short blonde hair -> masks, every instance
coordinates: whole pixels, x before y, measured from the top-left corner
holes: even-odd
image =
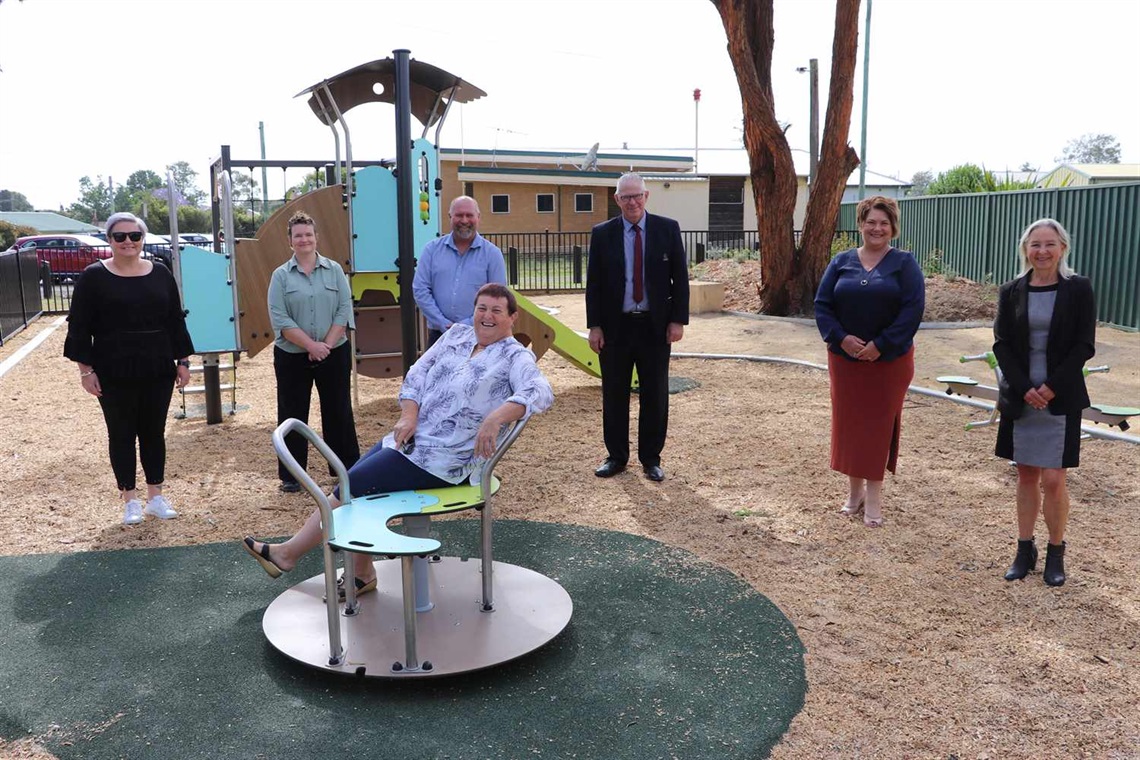
[[[861,226],[873,210],[880,210],[887,216],[891,226],[891,238],[897,238],[901,232],[900,223],[900,212],[898,204],[895,199],[880,195],[875,195],[864,199],[858,203],[856,213],[858,226]]]
[[[1028,257],[1027,249],[1029,238],[1033,232],[1042,227],[1049,227],[1057,233],[1061,241],[1063,248],[1058,268],[1058,276],[1067,279],[1076,273],[1067,263],[1067,259],[1071,246],[1071,238],[1064,226],[1054,219],[1048,218],[1042,218],[1033,222],[1025,229],[1020,237],[1018,249],[1022,267],[1019,277],[1033,269]]]

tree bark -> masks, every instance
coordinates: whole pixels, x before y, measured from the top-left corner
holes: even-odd
[[[859,161],[846,141],[852,106],[859,0],[836,0],[836,23],[829,100],[818,173],[810,196],[800,251],[794,241],[794,214],[798,182],[790,147],[776,118],[771,78],[774,33],[772,0],[712,0],[721,18],[728,41],[728,49],[741,93],[744,118],[744,142],[749,156],[751,180],[758,221],[761,265],[760,311],[777,316],[810,311],[818,281],[830,257],[830,245],[846,180]]]
[[[761,269],[761,311],[769,314],[786,315],[791,305],[787,284],[794,281],[794,247],[793,220],[797,187],[796,174],[790,148],[776,118],[771,78],[771,64],[774,41],[772,0],[713,0],[726,31],[729,55],[736,73],[741,94],[744,117],[744,142],[749,156],[751,180],[758,219]]]

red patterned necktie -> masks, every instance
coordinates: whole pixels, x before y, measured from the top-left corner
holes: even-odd
[[[644,297],[643,272],[643,249],[640,225],[633,225],[634,237],[633,268],[633,300],[636,304],[641,303]]]

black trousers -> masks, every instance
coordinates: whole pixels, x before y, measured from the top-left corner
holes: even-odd
[[[654,330],[651,319],[647,316],[622,316],[621,329],[604,332],[605,344],[599,356],[602,379],[603,403],[603,435],[609,457],[622,463],[628,462],[630,451],[629,439],[630,389],[633,370],[636,366],[639,379],[640,410],[638,418],[638,458],[643,466],[659,465],[666,438],[668,422],[668,379],[671,348],[664,335]]]
[[[159,378],[100,378],[102,395],[99,399],[108,432],[108,443],[111,466],[120,490],[134,490],[136,486],[136,441],[147,485],[159,485],[163,483],[166,452],[165,441],[165,425],[174,386],[174,377]]]
[[[322,437],[347,468],[351,468],[360,457],[360,453],[351,402],[351,388],[350,375],[352,357],[349,342],[333,349],[324,361],[311,363],[307,353],[290,353],[274,347],[274,365],[277,388],[278,424],[292,417],[308,424],[313,384],[317,387],[322,419]],[[300,435],[293,433],[286,437],[286,446],[303,469],[307,467],[308,444]],[[295,480],[280,461],[278,462],[279,478],[287,483]]]
[[[432,329],[434,328],[428,328],[427,333],[427,345],[425,346],[425,350],[435,344],[443,335],[443,331]]]

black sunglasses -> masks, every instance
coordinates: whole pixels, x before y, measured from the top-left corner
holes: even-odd
[[[140,231],[134,231],[130,232],[112,232],[111,237],[115,242],[120,243],[124,242],[128,238],[133,242],[139,242],[142,238],[144,234]]]

